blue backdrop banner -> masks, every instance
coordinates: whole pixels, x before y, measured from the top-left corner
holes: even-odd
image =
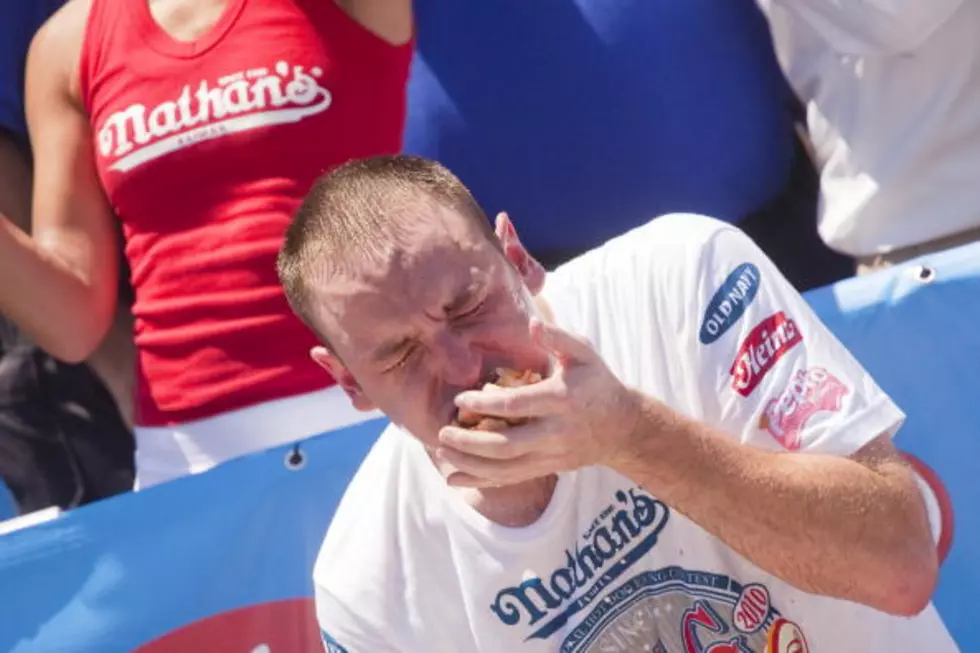
[[[0,651],[22,653],[107,653],[133,651],[144,653],[290,653],[321,650],[312,608],[311,569],[323,535],[344,488],[385,422],[375,421],[316,437],[302,446],[302,465],[288,466],[289,447],[236,460],[213,471],[69,512],[50,522],[0,536]],[[975,480],[980,441],[975,434],[980,339],[975,326],[980,317],[980,244],[919,261],[867,278],[846,281],[808,296],[821,316],[906,411],[910,419],[896,440],[918,469],[945,560],[935,603],[963,651],[980,651],[980,620],[976,619],[975,597],[980,589],[980,510],[980,485]]]

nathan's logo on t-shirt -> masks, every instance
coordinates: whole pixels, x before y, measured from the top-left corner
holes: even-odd
[[[716,341],[737,322],[754,299],[759,289],[760,275],[758,268],[752,263],[743,263],[730,273],[711,299],[705,311],[700,328],[699,337],[701,343],[710,344]]]
[[[567,624],[571,617],[590,606],[610,584],[652,549],[669,519],[669,509],[638,487],[615,493],[617,504],[610,505],[600,514],[582,536],[584,544],[576,543],[573,550],[565,549],[565,563],[543,577],[533,576],[518,585],[500,590],[490,606],[494,614],[506,625],[540,625],[528,638],[546,639]]]
[[[761,322],[748,334],[738,350],[729,372],[732,378],[731,387],[744,397],[748,397],[781,357],[804,339],[794,320],[787,318],[784,312],[780,311],[768,317]]]
[[[843,399],[849,392],[848,388],[832,374],[822,367],[815,367],[807,370],[798,370],[793,376],[786,388],[776,397],[768,401],[764,408],[759,422],[760,428],[768,431],[782,446],[791,451],[797,451],[802,445],[802,432],[809,419],[814,415],[821,412],[837,412],[842,408]]]
[[[324,75],[322,69],[314,66],[307,71],[304,67],[280,61],[271,69],[257,68],[226,75],[213,84],[205,80],[198,83],[195,89],[186,84],[177,97],[152,107],[137,103],[111,114],[99,128],[98,143],[100,155],[114,160],[109,167],[114,170],[128,171],[142,164],[193,144],[230,134],[273,125],[295,122],[328,109],[332,101],[331,93],[316,80]]]
[[[809,649],[801,627],[786,619],[774,602],[768,587],[760,583],[743,584],[730,576],[709,571],[688,569],[675,565],[640,572],[610,591],[570,629],[557,648],[558,653],[635,653],[639,651],[654,653],[808,653]]]

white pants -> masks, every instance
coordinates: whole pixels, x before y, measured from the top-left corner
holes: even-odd
[[[382,416],[376,411],[365,413],[357,411],[340,388],[335,386],[324,390],[268,402],[176,426],[160,427],[135,427],[134,432],[136,443],[136,490],[142,489],[183,476],[203,472],[231,459],[297,441]]]

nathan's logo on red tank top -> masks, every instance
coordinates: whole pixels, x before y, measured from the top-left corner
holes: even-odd
[[[732,388],[744,397],[748,397],[781,357],[802,341],[803,337],[794,320],[787,317],[784,312],[780,311],[768,317],[755,326],[742,343],[731,366]]]
[[[280,124],[296,122],[326,110],[332,102],[332,94],[317,81],[324,73],[318,66],[310,69],[280,61],[271,69],[259,68],[227,75],[212,83],[201,81],[195,87],[186,84],[177,97],[153,107],[134,104],[112,114],[99,128],[98,143],[101,155],[114,160],[109,167],[114,170],[128,171],[144,163],[197,143],[233,133]]]

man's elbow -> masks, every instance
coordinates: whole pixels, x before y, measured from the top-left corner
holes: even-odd
[[[876,502],[880,510],[872,520],[874,525],[865,531],[870,548],[864,550],[864,581],[872,585],[865,588],[866,603],[881,611],[898,616],[914,616],[926,609],[932,598],[938,581],[939,555],[933,534],[928,510],[912,471],[901,459],[887,436],[882,435],[855,455],[855,460],[867,466],[888,483],[876,493]]]
[[[893,615],[909,617],[919,614],[929,605],[937,585],[939,564],[937,551],[930,537],[928,542],[915,542],[907,541],[889,556],[887,563],[883,565],[878,604],[873,607]],[[919,538],[908,538],[912,540]]]

